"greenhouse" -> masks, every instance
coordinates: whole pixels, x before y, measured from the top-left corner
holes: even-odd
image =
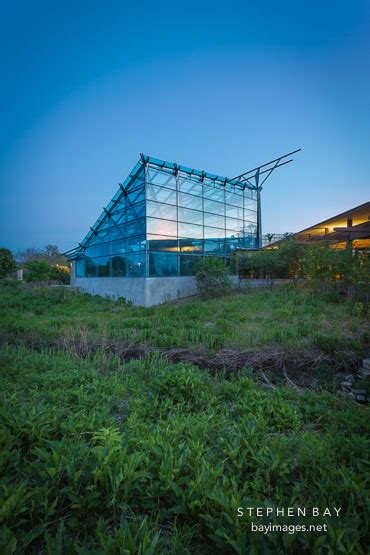
[[[73,285],[92,293],[117,297],[122,296],[138,304],[153,304],[195,293],[195,283],[194,276],[197,264],[202,257],[215,256],[222,257],[227,265],[232,254],[237,248],[257,248],[261,243],[259,196],[260,188],[251,182],[251,178],[244,174],[232,179],[143,155],[131,172],[77,248],[68,253],[73,263]]]

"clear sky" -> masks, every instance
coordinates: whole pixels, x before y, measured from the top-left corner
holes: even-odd
[[[0,245],[13,249],[56,244],[63,250],[77,245],[138,159],[139,152],[230,177],[291,150],[302,147],[294,162],[278,170],[266,183],[263,193],[263,232],[295,231],[370,199],[370,0],[282,1],[267,0],[174,2],[67,0],[55,2],[14,1],[2,3],[0,22],[0,192]]]

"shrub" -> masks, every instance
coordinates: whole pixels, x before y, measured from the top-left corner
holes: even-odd
[[[34,261],[27,262],[25,266],[26,270],[25,275],[25,281],[29,282],[46,281],[51,279],[51,273],[52,267],[45,261],[32,260]]]
[[[48,262],[41,260],[33,260],[26,263],[25,281],[30,282],[48,281],[52,280],[64,284],[68,284],[70,279],[70,270],[68,266],[59,265],[51,266]]]
[[[70,280],[70,270],[69,266],[61,265],[57,264],[56,266],[52,266],[50,272],[50,279],[55,280],[63,284],[69,284]]]
[[[201,295],[206,298],[219,296],[225,294],[231,287],[231,282],[228,269],[225,265],[223,260],[217,257],[207,257],[198,263],[196,270],[196,278],[198,290]]]
[[[3,278],[10,274],[16,270],[16,264],[13,256],[10,250],[5,248],[0,248],[0,278]]]

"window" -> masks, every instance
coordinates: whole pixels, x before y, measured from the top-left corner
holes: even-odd
[[[145,218],[133,221],[126,224],[126,236],[129,237],[131,236],[140,234],[145,233]]]
[[[109,267],[110,265],[110,258],[108,257],[100,257],[95,259],[95,262],[97,270],[97,277],[109,277],[110,273]]]
[[[229,229],[239,231],[243,230],[243,220],[240,220],[232,218],[226,218],[226,227]]]
[[[195,275],[196,271],[196,266],[198,262],[202,260],[202,257],[189,255],[182,255],[179,257],[180,267],[180,275],[183,276],[191,276]]]
[[[202,239],[203,237],[203,227],[199,225],[184,223],[179,222],[178,225],[178,233],[179,237],[190,238],[197,238]]]
[[[223,215],[225,214],[225,205],[222,203],[214,201],[204,198],[204,212],[208,212]]]
[[[126,277],[127,273],[126,262],[124,256],[113,256],[111,260],[111,276],[114,277]]]
[[[182,177],[180,177],[178,183],[179,191],[181,192],[188,193],[202,197],[203,184],[198,181],[194,181],[186,179]]]
[[[139,203],[141,204],[134,205],[127,208],[126,215],[126,222],[130,221],[145,217],[145,208],[144,203]]]
[[[225,237],[225,230],[223,229],[212,228],[204,227],[204,238],[207,239],[224,239]]]
[[[127,277],[145,277],[146,273],[146,258],[145,253],[140,253],[136,254],[128,254],[125,256],[127,268]]]
[[[143,186],[139,188],[128,192],[126,199],[126,202],[127,206],[139,203],[144,201],[144,192],[145,190]]]
[[[178,212],[178,217],[179,221],[187,223],[194,223],[199,225],[203,225],[203,212],[179,207]]]
[[[223,203],[225,202],[225,191],[224,189],[220,189],[210,185],[206,185],[205,187],[204,185],[204,198],[217,201]]]
[[[148,217],[147,220],[147,231],[149,234],[164,235],[173,236],[177,236],[177,222],[173,221]]]
[[[173,238],[164,236],[148,235],[148,250],[151,251],[174,252],[178,252],[178,242],[177,238]]]
[[[152,216],[158,218],[172,220],[177,220],[177,207],[171,205],[159,203],[160,202],[147,201],[147,215]]]
[[[102,256],[110,254],[110,244],[112,243],[104,243],[102,244],[98,244],[96,245],[96,249],[95,256]]]
[[[224,255],[225,253],[225,241],[223,240],[217,240],[213,241],[208,239],[204,241],[204,253],[207,255]]]
[[[205,226],[221,228],[225,228],[225,217],[220,215],[204,213],[204,224]]]
[[[182,239],[179,239],[179,248],[182,253],[186,253],[201,254],[203,253],[203,240],[201,239],[197,239],[186,238]]]
[[[180,192],[179,194],[178,192],[178,202],[179,206],[186,208],[191,208],[195,210],[201,210],[203,209],[202,202],[202,197]]]
[[[161,253],[155,253],[151,252],[149,255],[149,275],[153,277],[163,277],[176,276],[178,273],[178,258],[177,254]]]
[[[158,170],[153,168],[149,168],[147,174],[148,182],[157,184],[161,185],[165,187],[176,189],[176,178],[173,172],[169,172]]]
[[[83,258],[79,258],[75,260],[75,274],[77,278],[84,278],[85,276],[85,261]]]
[[[176,204],[176,198],[177,194],[176,191],[172,190],[152,184],[148,183],[147,188],[147,199],[165,203],[170,204]]]

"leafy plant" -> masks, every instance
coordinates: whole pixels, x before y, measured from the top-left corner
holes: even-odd
[[[0,278],[3,278],[7,276],[16,270],[16,265],[12,252],[8,249],[4,248],[0,248]]]
[[[228,269],[225,265],[223,260],[218,257],[214,257],[206,257],[197,264],[196,271],[196,279],[199,293],[204,297],[207,298],[220,296],[226,293],[231,287],[231,282]]]

